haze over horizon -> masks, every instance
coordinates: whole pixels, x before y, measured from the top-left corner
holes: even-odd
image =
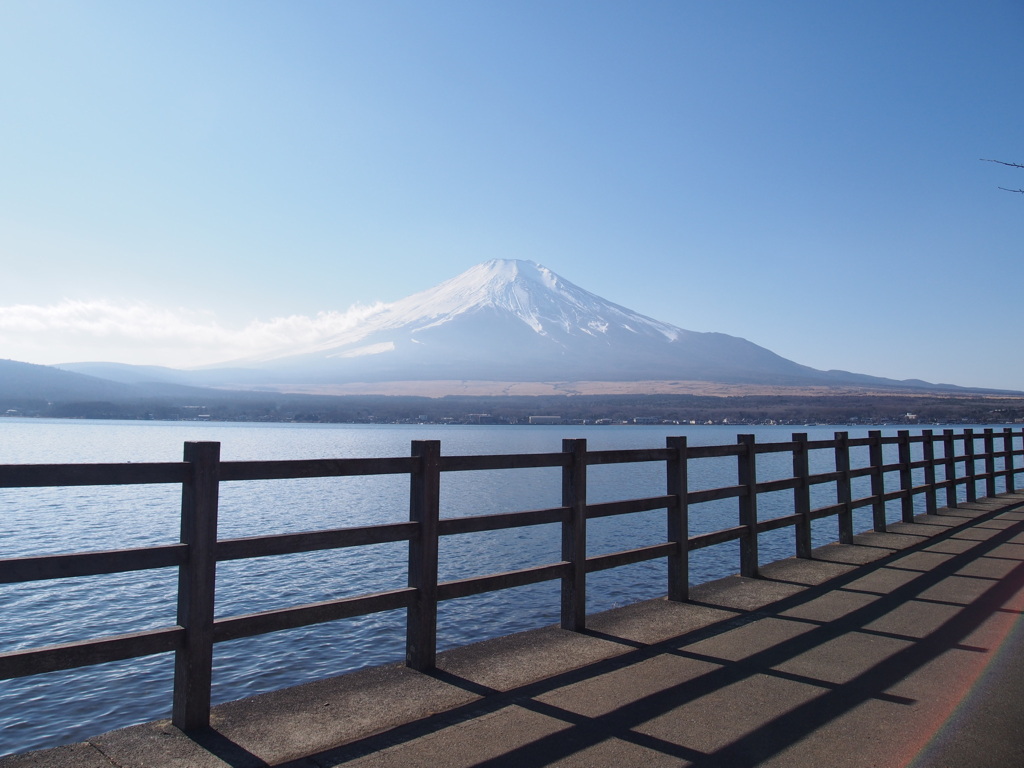
[[[95,360],[187,367],[216,363],[334,334],[381,302],[392,303],[493,258],[534,260],[608,300],[679,328],[740,336],[806,366],[973,387],[1024,390],[1018,311],[1024,261],[1019,233],[1024,197],[997,188],[1024,188],[1024,171],[979,161],[983,157],[1024,163],[1021,145],[1024,7],[1016,1],[825,4],[816,3],[540,2],[221,3],[11,1],[0,8],[0,151],[5,184],[0,184],[0,357],[42,364]]]

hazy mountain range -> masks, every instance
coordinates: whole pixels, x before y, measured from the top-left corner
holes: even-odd
[[[914,380],[900,381],[841,371],[820,371],[786,359],[743,338],[717,333],[692,332],[654,319],[605,300],[531,261],[492,259],[434,287],[378,309],[354,327],[311,346],[192,370],[93,362],[68,363],[57,366],[63,375],[83,374],[139,392],[139,386],[157,384],[165,393],[177,386],[310,392],[327,392],[358,384],[364,392],[388,393],[401,384],[407,394],[413,382],[480,382],[493,384],[496,391],[513,382],[632,383],[632,392],[644,392],[645,382],[713,382],[721,384],[790,387],[835,387],[886,390],[978,391]],[[70,379],[60,379],[60,387],[70,386]]]

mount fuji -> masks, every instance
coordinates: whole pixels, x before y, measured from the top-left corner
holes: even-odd
[[[424,382],[713,382],[742,385],[909,388],[937,388],[920,381],[898,381],[838,371],[821,371],[795,363],[744,339],[720,333],[692,332],[651,318],[605,300],[531,261],[492,259],[434,287],[378,309],[356,326],[307,348],[233,362],[193,372],[189,383],[219,386],[264,386],[293,391],[329,390],[354,383],[370,384]],[[60,366],[88,373],[82,367]]]

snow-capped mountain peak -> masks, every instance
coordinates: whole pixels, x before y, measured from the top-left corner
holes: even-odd
[[[589,292],[535,262],[522,260],[490,260],[430,288],[374,310],[354,326],[310,346],[240,364],[268,369],[297,380],[321,382],[415,380],[556,381],[560,380],[627,381],[658,380],[771,381],[815,379],[821,375],[743,339],[722,334],[693,332],[647,317]]]
[[[541,335],[587,333],[606,333],[614,326],[633,326],[674,339],[680,330],[606,301],[566,280],[542,265],[526,260],[492,260],[477,265],[431,289],[418,293],[389,306],[379,319],[388,326],[413,324],[424,328],[439,325],[457,316],[487,308],[503,312],[519,320]]]

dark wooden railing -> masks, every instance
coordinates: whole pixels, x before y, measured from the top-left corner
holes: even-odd
[[[588,451],[585,440],[565,440],[559,453],[512,455],[441,456],[439,441],[413,441],[411,457],[220,462],[218,443],[186,442],[183,463],[0,466],[0,488],[151,484],[181,485],[181,535],[179,544],[71,554],[0,559],[0,584],[173,567],[179,568],[177,626],[15,651],[0,654],[0,680],[173,651],[175,655],[173,723],[184,730],[202,729],[209,725],[213,646],[218,642],[400,608],[407,609],[407,665],[425,671],[435,666],[438,602],[555,579],[561,580],[561,627],[578,631],[586,626],[585,604],[587,573],[667,557],[667,598],[680,602],[688,599],[690,551],[739,540],[739,573],[752,577],[758,575],[760,533],[793,526],[796,556],[810,558],[812,521],[836,516],[840,542],[854,542],[853,510],[870,506],[874,531],[886,530],[886,502],[899,500],[902,521],[913,520],[915,496],[924,495],[924,512],[935,513],[943,491],[945,506],[956,507],[960,486],[967,500],[976,500],[980,482],[985,496],[1014,491],[1018,456],[1024,456],[1024,430],[947,431],[882,437],[880,430],[858,439],[840,431],[829,440],[809,440],[806,434],[793,434],[791,442],[757,443],[752,435],[739,435],[736,445],[689,446],[685,437],[671,437],[661,449]],[[218,496],[221,482],[387,474],[410,476],[409,522],[221,540],[217,538]],[[216,562],[401,541],[408,541],[408,587],[371,594],[214,619]],[[561,561],[507,572],[438,583],[438,537],[560,522],[562,543]],[[440,517],[440,490],[442,473],[538,467],[562,468],[562,499],[559,507],[457,518]],[[667,512],[667,542],[633,549],[587,556],[587,520],[659,509]],[[665,464],[666,494],[590,505],[587,501],[587,472],[591,466],[656,461]],[[728,498],[738,499],[737,525],[691,537],[688,519],[692,506]],[[687,478],[694,461],[735,456],[736,485],[692,491]],[[757,456],[766,453],[791,453],[792,477],[759,482]],[[757,515],[760,494],[793,491],[793,513],[763,520]],[[812,486],[833,485],[836,503],[812,509]],[[832,452],[833,471],[810,474],[812,451]],[[853,447],[867,447],[868,461],[864,466],[850,466]],[[855,478],[870,478],[870,495],[854,499]],[[898,462],[886,464],[884,446],[897,446]],[[920,460],[911,459],[914,444],[921,444]],[[899,485],[887,491],[887,481],[895,473]],[[915,487],[915,469],[925,482]]]

